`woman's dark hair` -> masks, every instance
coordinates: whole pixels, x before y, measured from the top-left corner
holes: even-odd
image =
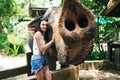
[[[40,17],[39,22],[38,22],[36,27],[35,32],[40,31],[42,34],[43,32],[39,26],[40,26],[42,20],[43,21],[47,21],[48,23],[48,19],[46,18],[44,18]]]
[[[45,41],[48,42],[51,40],[51,36],[53,36],[50,34],[53,34],[51,26],[47,24],[47,28],[44,36]],[[46,18],[42,18],[38,20],[41,20],[38,22],[36,27],[35,32],[40,31],[42,34],[43,32],[39,26],[40,26],[42,20],[43,21],[47,21],[48,23],[48,19]]]

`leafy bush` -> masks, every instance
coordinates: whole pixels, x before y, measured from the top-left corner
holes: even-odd
[[[92,53],[87,60],[101,60],[105,59],[103,55],[99,52],[97,51],[96,51],[92,52]]]
[[[106,59],[106,55],[108,54],[106,53],[107,51],[104,49],[105,50],[105,53],[101,53],[98,46],[99,44],[94,43],[94,48],[93,48],[93,51],[92,54],[88,58],[87,60],[105,60]],[[104,48],[105,48],[105,47]]]
[[[10,43],[9,42],[9,46],[4,50],[6,50],[6,54],[9,55],[10,55],[17,56],[15,55],[21,54],[25,52],[24,45],[14,45]]]
[[[21,45],[22,47],[22,41],[23,43],[22,39],[21,39],[17,37],[13,35],[15,34],[11,34],[7,36],[8,41],[11,43],[11,47],[10,45],[9,49],[12,53],[13,55],[17,55],[19,51],[20,47]]]
[[[8,43],[9,43],[7,40],[7,35],[5,33],[1,33],[0,36],[0,50],[6,48],[7,44]]]

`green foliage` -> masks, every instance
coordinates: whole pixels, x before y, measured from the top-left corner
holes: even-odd
[[[109,0],[79,0],[89,8],[91,9],[89,10],[92,10],[95,15],[99,17],[100,16],[102,11],[103,11],[103,8],[104,10]]]
[[[17,27],[16,26],[17,30],[13,32],[17,32],[19,34],[16,34],[12,32],[9,31],[8,28],[4,28],[1,34],[0,35],[0,50],[3,49],[4,49],[6,54],[11,55],[9,54],[16,55],[19,53],[20,54],[25,52],[24,45],[26,42],[24,41],[27,41],[26,37],[27,39],[27,34],[25,34],[29,32],[24,32],[24,30],[28,31],[25,29],[26,25],[24,24],[22,25],[21,25]],[[22,33],[19,33],[19,31],[22,31]]]
[[[101,54],[100,52],[96,51],[94,51],[88,58],[87,60],[100,60],[105,59]]]
[[[105,61],[106,58],[106,54],[107,56],[106,51],[104,54],[100,52],[98,47],[96,47],[96,46],[100,45],[96,43],[95,42],[92,54],[89,56],[87,60],[103,60],[104,59]]]
[[[17,18],[16,19],[16,20],[20,18],[18,17],[24,16],[28,16],[28,0],[21,1],[17,0],[0,0],[0,23],[1,24],[2,24],[2,26],[3,27],[5,27],[9,29],[9,27],[11,27],[11,22],[13,22],[14,22],[15,21],[10,19],[13,17]],[[1,30],[1,26],[0,24],[0,27]],[[15,24],[12,23],[12,24],[13,25]]]
[[[20,47],[22,44],[23,43],[21,39],[17,37],[12,34],[11,34],[7,36],[8,40],[10,43],[12,47],[9,47],[10,52],[11,51],[14,56],[18,54]]]
[[[0,31],[3,31],[1,29],[3,29],[5,27],[11,30],[10,28],[11,26],[10,22],[10,18],[12,15],[16,15],[16,14],[18,11],[17,5],[15,1],[17,0],[0,0],[0,22],[1,26],[0,24]]]
[[[16,14],[17,10],[17,8],[15,0],[0,0],[0,16],[10,16]]]
[[[26,25],[22,24],[24,25],[20,25],[17,31],[14,31],[14,27],[18,24],[19,24],[19,20],[20,22],[24,21],[27,16],[29,16],[28,13],[28,0],[18,1],[20,0],[0,0],[0,25],[1,23],[0,27],[0,31],[3,31],[0,34],[0,50],[3,49],[4,49],[6,54],[11,54],[18,55],[16,54],[20,53],[18,54],[23,53],[25,52],[24,45],[26,43],[28,36],[27,38],[26,31],[24,34],[24,30],[28,31],[25,29]],[[21,30],[22,34],[21,33],[15,34],[14,32],[20,31]],[[20,18],[23,17],[25,18],[21,20]],[[21,44],[16,43],[18,42],[21,42]],[[21,29],[22,27],[23,29],[22,31]],[[10,34],[14,34],[13,36]]]
[[[104,58],[105,60],[104,54],[106,54],[104,50],[103,52],[104,48],[103,46],[103,49],[101,49],[100,44],[100,42],[103,42],[111,40],[111,39],[115,41],[116,40],[118,40],[118,33],[120,30],[119,25],[120,27],[120,20],[119,18],[111,17],[102,16],[101,14],[106,7],[109,1],[110,0],[79,0],[88,7],[95,15],[97,24],[98,24],[97,29],[97,34],[95,38],[95,44],[97,44],[93,47],[97,48],[97,50],[95,49],[90,57],[90,59],[100,59]]]
[[[7,39],[7,35],[5,33],[1,33],[0,36],[0,50],[6,48],[8,42]]]
[[[30,21],[23,21],[14,26],[13,31],[14,35],[15,35],[22,39],[23,40],[29,39],[28,38],[28,33],[27,26]]]
[[[98,27],[97,28],[98,30],[97,35],[95,39],[95,42],[99,43],[100,42],[105,41],[109,41],[110,39],[114,40],[118,40],[118,33],[120,29],[119,28],[120,24],[119,23],[119,19],[115,18],[104,17],[100,17],[102,18],[99,18],[97,22],[98,22]]]
[[[61,2],[60,6],[62,6],[64,4],[64,0],[61,0]]]

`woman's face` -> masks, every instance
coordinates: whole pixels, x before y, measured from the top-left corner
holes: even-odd
[[[40,27],[43,32],[45,32],[47,29],[47,21],[41,21]]]

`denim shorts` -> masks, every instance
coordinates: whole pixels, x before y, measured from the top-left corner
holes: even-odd
[[[47,61],[45,55],[43,54],[34,54],[36,55],[32,55],[31,62],[31,71],[32,73],[37,72],[43,68],[43,67],[47,65]]]

